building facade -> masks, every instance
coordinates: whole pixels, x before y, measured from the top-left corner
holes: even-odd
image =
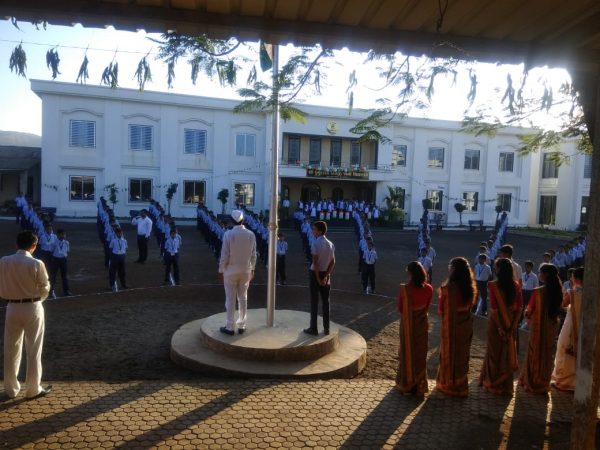
[[[119,190],[115,207],[117,215],[127,215],[129,210],[143,207],[151,197],[166,205],[166,191],[173,182],[179,186],[170,204],[171,214],[177,217],[195,217],[195,208],[199,200],[218,213],[221,209],[218,192],[226,188],[230,194],[225,208],[227,212],[239,202],[256,211],[268,209],[270,196],[271,118],[263,113],[234,114],[232,110],[238,101],[134,90],[86,86],[75,84],[33,80],[32,88],[42,100],[42,205],[56,207],[58,215],[89,216],[95,215],[95,202],[101,195],[108,196],[106,186],[114,184]],[[570,166],[552,169],[543,153],[522,157],[517,154],[519,129],[502,130],[495,138],[476,137],[462,133],[458,122],[408,118],[391,124],[381,133],[390,139],[385,142],[359,142],[350,129],[367,114],[356,110],[349,115],[347,109],[301,105],[308,115],[306,123],[282,122],[280,140],[280,196],[295,205],[298,200],[339,199],[366,200],[384,207],[389,185],[402,188],[407,223],[416,223],[421,216],[423,199],[430,199],[433,214],[444,214],[449,225],[458,224],[460,219],[453,204],[462,202],[466,207],[461,220],[481,220],[487,224],[495,223],[497,204],[509,213],[511,226],[534,226],[541,222],[561,228],[575,228],[580,222],[590,184],[583,176],[587,166],[585,157],[573,156]]]

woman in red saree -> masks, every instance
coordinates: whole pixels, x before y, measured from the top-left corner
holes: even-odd
[[[433,292],[432,286],[426,282],[427,275],[422,265],[416,261],[408,264],[406,271],[409,277],[409,283],[401,284],[398,299],[398,310],[401,316],[400,321],[400,333],[399,362],[396,380],[396,387],[402,394],[413,394],[421,396],[428,392],[426,364],[428,345],[428,309],[431,303]]]
[[[439,366],[436,381],[436,389],[449,396],[464,397],[468,395],[468,377],[471,341],[473,333],[473,321],[471,310],[477,299],[477,291],[471,269],[468,262],[465,258],[459,257],[451,260],[449,266],[449,277],[440,287],[438,312],[441,317],[441,339],[439,355]]]
[[[543,264],[540,269],[540,280],[544,285],[533,290],[525,315],[528,321],[529,329],[529,339],[528,348],[522,372],[519,378],[519,383],[526,391],[541,394],[547,394],[550,388],[551,377],[554,365],[554,356],[556,348],[556,337],[558,329],[558,316],[561,309],[562,299],[562,287],[557,268],[551,264]]]
[[[522,295],[518,283],[513,280],[513,267],[510,259],[504,258],[498,258],[495,263],[496,280],[488,283],[490,305],[486,352],[480,378],[480,385],[490,392],[496,395],[512,395],[514,391],[513,382],[513,373],[518,369],[516,339],[516,331],[522,308]]]

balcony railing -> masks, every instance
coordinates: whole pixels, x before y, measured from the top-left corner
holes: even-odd
[[[394,171],[394,165],[357,164],[351,164],[343,162],[338,165],[332,164],[326,162],[314,163],[307,161],[300,160],[298,161],[280,161],[280,167],[296,167],[306,169],[315,169],[324,170],[332,172],[343,170],[344,171],[370,171],[374,170],[385,171]]]

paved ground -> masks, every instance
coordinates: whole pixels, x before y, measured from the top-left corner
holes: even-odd
[[[555,392],[548,398],[518,392],[514,399],[500,399],[483,392],[473,384],[467,400],[448,399],[435,392],[421,401],[400,395],[392,389],[396,363],[398,323],[394,304],[398,283],[404,279],[404,265],[414,257],[415,232],[391,233],[375,230],[376,244],[380,254],[377,297],[362,294],[356,271],[356,247],[351,233],[334,233],[331,237],[337,248],[338,264],[333,278],[332,319],[362,334],[368,342],[367,368],[356,380],[309,382],[222,379],[217,381],[176,367],[168,358],[170,337],[182,323],[222,311],[224,295],[216,273],[216,263],[193,227],[182,229],[185,245],[182,257],[182,287],[160,288],[163,268],[152,246],[147,265],[132,264],[136,251],[133,247],[128,254],[128,283],[135,288],[115,295],[105,292],[108,282],[93,224],[64,223],[71,242],[70,271],[75,297],[45,302],[47,330],[44,351],[44,377],[56,387],[50,396],[32,401],[13,400],[0,403],[0,448],[184,447],[194,448],[343,447],[351,449],[365,447],[488,449],[497,448],[567,448],[570,425],[572,394]],[[289,286],[278,287],[278,308],[308,311],[306,275],[296,233],[289,232]],[[434,244],[439,254],[433,281],[437,287],[443,278],[447,261],[453,256],[466,255],[471,261],[485,233],[444,232],[434,234]],[[511,235],[520,262],[529,257],[537,263],[542,253],[557,241]],[[471,380],[477,377],[484,351],[486,320],[477,319],[471,357]],[[439,322],[434,306],[430,315],[431,325],[427,375],[433,380],[437,366],[437,348],[439,341]],[[250,293],[250,307],[264,307],[266,271],[261,267]],[[0,224],[0,254],[13,252],[15,225],[5,221]],[[127,227],[126,235],[135,248],[134,231]]]

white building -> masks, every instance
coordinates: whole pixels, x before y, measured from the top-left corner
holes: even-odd
[[[240,201],[257,211],[269,208],[269,175],[271,121],[269,115],[258,113],[233,114],[236,101],[202,97],[32,80],[32,89],[42,100],[42,205],[56,207],[58,215],[89,216],[95,215],[95,202],[104,192],[104,186],[114,183],[120,188],[115,212],[122,215],[146,205],[151,197],[166,204],[166,190],[171,183],[178,183],[178,190],[171,204],[171,213],[177,217],[195,217],[196,203],[201,200],[218,213],[222,207],[216,196],[225,187],[230,193],[227,210]],[[573,156],[571,165],[558,170],[558,178],[550,178],[556,172],[541,154],[521,158],[516,151],[520,129],[504,130],[493,138],[471,136],[460,132],[460,122],[408,118],[394,123],[381,132],[392,140],[390,144],[357,142],[350,130],[366,113],[355,111],[349,116],[347,109],[301,105],[308,116],[307,123],[285,122],[281,124],[280,193],[295,205],[299,199],[339,198],[368,200],[383,206],[388,186],[400,186],[405,192],[404,208],[409,222],[416,223],[422,212],[422,199],[429,198],[433,203],[433,211],[446,213],[450,225],[460,222],[453,204],[460,202],[467,206],[462,221],[482,220],[487,224],[495,223],[497,203],[509,212],[511,226],[537,225],[540,218],[561,228],[575,228],[580,222],[580,211],[590,188],[584,177],[585,157]]]

